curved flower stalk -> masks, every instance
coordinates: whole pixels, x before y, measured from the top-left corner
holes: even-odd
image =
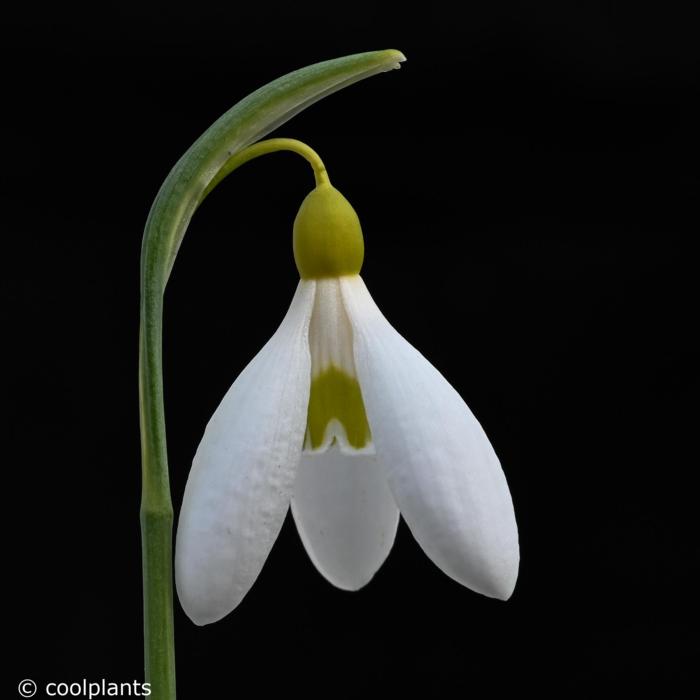
[[[481,427],[463,400],[439,372],[388,323],[373,301],[359,273],[365,252],[359,219],[348,201],[331,185],[321,160],[299,143],[297,150],[305,155],[316,171],[316,188],[304,199],[294,224],[294,255],[301,279],[290,308],[279,329],[235,381],[208,424],[196,454],[186,489],[178,526],[175,562],[177,590],[184,609],[197,625],[221,619],[239,604],[260,572],[290,507],[306,551],[322,575],[339,588],[355,591],[365,585],[380,567],[393,545],[400,511],[419,544],[439,568],[458,582],[484,595],[507,600],[516,584],[519,560],[518,534],[509,490],[496,454]],[[239,157],[246,160],[278,144],[261,142]]]
[[[241,151],[316,101],[359,80],[397,67],[404,58],[400,52],[389,50],[358,54],[316,64],[291,73],[264,86],[238,103],[211,126],[178,161],[164,182],[153,204],[146,223],[141,254],[141,309],[139,352],[139,385],[142,453],[142,487],[141,520],[144,591],[144,637],[146,681],[150,683],[153,700],[175,699],[175,676],[172,580],[172,507],[170,495],[164,417],[161,355],[163,293],[179,247],[193,213],[217,182],[240,163],[237,159]]]

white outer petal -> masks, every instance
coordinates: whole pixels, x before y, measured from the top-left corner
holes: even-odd
[[[304,454],[297,474],[292,501],[292,513],[306,551],[319,572],[334,585],[345,590],[357,590],[367,584],[388,556],[394,541],[399,518],[399,512],[388,486],[384,472],[374,455],[351,455],[341,452],[336,445],[323,454]]]
[[[195,456],[187,483],[178,525],[175,562],[177,591],[184,610],[195,623],[202,625],[221,619],[238,605],[257,577],[282,526],[288,507],[305,434],[310,383],[310,356],[308,342],[308,329],[315,289],[315,282],[301,281],[287,315],[274,335],[238,377],[211,418]]]
[[[342,289],[347,310],[353,326],[355,362],[376,451],[382,465],[386,467],[389,484],[395,499],[412,533],[426,553],[445,573],[464,585],[487,596],[508,599],[515,585],[519,563],[518,533],[509,489],[498,459],[482,428],[460,396],[428,361],[390,326],[377,307],[359,276],[344,278]]]

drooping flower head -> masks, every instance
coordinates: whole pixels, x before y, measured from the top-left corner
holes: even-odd
[[[294,256],[301,278],[287,315],[274,335],[238,377],[211,418],[195,456],[186,489],[177,532],[176,577],[178,593],[185,611],[198,625],[216,621],[237,607],[258,576],[282,525],[290,503],[297,529],[312,562],[333,585],[355,591],[369,582],[390,552],[401,513],[418,543],[439,568],[461,584],[490,597],[508,599],[516,583],[519,559],[518,535],[510,493],[498,459],[486,435],[466,404],[438,371],[390,325],[374,303],[360,275],[365,247],[359,220],[350,203],[330,183],[324,170],[317,173],[317,187],[304,199],[294,224]]]

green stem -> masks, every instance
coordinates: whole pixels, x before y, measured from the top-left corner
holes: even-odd
[[[140,515],[142,544],[145,658],[145,678],[152,686],[153,696],[167,700],[175,698],[175,665],[172,576],[172,537],[173,511],[170,494],[163,406],[163,393],[161,363],[162,331],[162,294],[144,294],[142,300],[139,369],[139,387],[141,410],[142,461],[142,498]]]
[[[182,239],[194,211],[221,179],[247,160],[274,150],[294,150],[307,158],[314,168],[317,183],[327,181],[325,169],[315,153],[299,142],[286,139],[275,139],[246,148],[314,102],[361,79],[396,67],[405,58],[397,51],[390,50],[353,55],[313,65],[277,79],[242,100],[212,125],[179,160],[164,182],[151,208],[144,232],[141,259],[141,301],[139,374],[142,456],[142,495],[141,510],[144,616],[145,679],[150,684],[152,700],[175,700],[175,670],[172,565],[172,537],[173,511],[170,494],[163,395],[162,359],[162,323],[164,291]]]

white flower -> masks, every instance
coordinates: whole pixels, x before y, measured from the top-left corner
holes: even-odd
[[[321,275],[305,257],[304,226],[311,215],[302,208],[295,224],[295,254],[302,277],[290,308],[279,329],[235,381],[211,419],[196,454],[185,492],[177,533],[176,582],[182,606],[193,621],[202,625],[221,619],[239,604],[260,572],[283,523],[289,504],[304,546],[315,566],[333,585],[354,591],[368,583],[392,549],[400,511],[417,542],[440,569],[458,582],[484,595],[507,600],[515,585],[519,561],[518,534],[509,490],[497,457],[477,419],[442,375],[388,323],[377,307],[358,273],[363,255],[346,270],[323,261]],[[324,193],[349,205],[335,189]],[[340,245],[345,260],[349,253]]]

